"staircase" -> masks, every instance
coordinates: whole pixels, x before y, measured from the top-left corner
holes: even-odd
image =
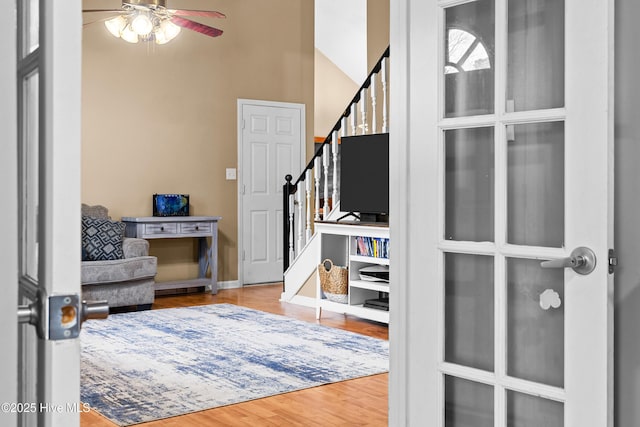
[[[299,291],[309,282],[315,279],[315,273],[319,257],[319,241],[314,236],[313,221],[337,219],[344,214],[340,209],[339,194],[339,142],[341,137],[388,132],[388,72],[389,48],[387,48],[323,142],[298,178],[286,175],[283,187],[283,227],[284,285],[281,300],[310,306],[314,304],[313,298],[299,295]]]

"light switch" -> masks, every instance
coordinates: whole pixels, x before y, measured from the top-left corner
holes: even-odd
[[[226,168],[226,179],[229,180],[235,180],[237,179],[236,168]]]

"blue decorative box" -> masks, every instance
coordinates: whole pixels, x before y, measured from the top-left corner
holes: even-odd
[[[165,217],[170,216],[189,216],[189,194],[153,194],[153,216]]]

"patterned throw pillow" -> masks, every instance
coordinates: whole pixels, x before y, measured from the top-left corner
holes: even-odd
[[[124,223],[107,219],[101,219],[84,216],[82,218],[82,246],[87,255],[87,260],[95,261],[100,260],[109,260],[122,259],[124,255],[122,246],[125,227]]]

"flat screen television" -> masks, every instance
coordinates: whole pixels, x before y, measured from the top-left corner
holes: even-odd
[[[389,133],[376,134],[342,137],[340,147],[340,211],[357,214],[361,221],[374,222],[388,222],[389,202]]]

